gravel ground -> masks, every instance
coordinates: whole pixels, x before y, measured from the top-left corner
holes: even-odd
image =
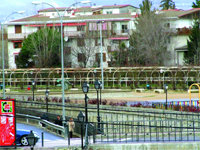
[[[152,91],[147,91],[139,93],[134,91],[124,92],[120,92],[120,91],[118,92],[102,93],[102,99],[105,99],[109,101],[121,102],[122,101],[148,101],[165,100],[166,98],[166,93],[156,93]],[[172,91],[168,91],[167,96],[168,100],[186,99],[189,99],[189,94],[187,91],[177,92]],[[69,99],[80,100],[84,100],[84,94],[67,94],[64,96],[71,98]],[[91,99],[95,99],[97,97],[96,93],[88,93],[88,97]],[[193,99],[197,99],[199,97],[198,94],[199,93],[192,93],[191,95]],[[59,96],[61,95],[56,95]]]

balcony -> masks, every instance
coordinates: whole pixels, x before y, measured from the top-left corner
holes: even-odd
[[[96,31],[65,31],[64,34],[65,37],[73,38],[86,37],[84,36],[94,38],[100,37],[100,31],[94,30]],[[127,37],[132,33],[131,31],[133,30],[102,30],[102,36],[103,38],[120,37]],[[27,33],[8,33],[8,40],[22,40],[28,37],[28,35],[33,33],[34,32],[31,32]]]
[[[9,33],[8,36],[8,40],[23,40],[23,39],[28,37],[29,34],[34,33],[32,32],[28,33],[16,33],[18,34],[13,33]]]
[[[177,34],[180,35],[189,35],[191,32],[191,27],[187,28],[188,27],[184,27],[182,28],[177,28]]]
[[[72,38],[81,37],[85,35],[85,31],[65,31],[64,34],[65,37],[71,37]]]

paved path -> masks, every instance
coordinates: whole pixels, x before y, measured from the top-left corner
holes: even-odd
[[[19,129],[32,130],[38,134],[40,138],[35,147],[36,148],[41,148],[42,146],[42,140],[41,135],[43,131],[44,134],[44,147],[47,148],[65,147],[69,146],[68,145],[68,141],[63,138],[55,135],[51,133],[47,132],[43,129],[30,125],[19,123],[17,123],[17,129]],[[81,141],[80,138],[72,138],[70,141],[70,145],[73,146],[79,146],[81,145]]]

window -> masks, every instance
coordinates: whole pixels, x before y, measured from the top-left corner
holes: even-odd
[[[15,33],[22,33],[21,26],[22,25],[15,25]]]
[[[111,52],[111,46],[107,46],[108,53],[109,52]]]
[[[14,48],[21,48],[22,46],[22,42],[14,42]]]
[[[100,62],[101,58],[101,53],[96,53],[96,62]],[[103,53],[103,62],[106,62],[106,53]]]
[[[84,53],[78,53],[78,62],[83,62],[87,59],[86,58]]]
[[[122,33],[127,33],[128,30],[128,26],[126,25],[122,25]]]
[[[84,31],[84,26],[77,26],[77,31]]]
[[[167,28],[170,28],[170,23],[166,23],[164,26]]]
[[[112,14],[114,12],[110,11],[105,12],[108,14]]]
[[[85,44],[84,39],[78,38],[77,41],[77,46],[81,47],[85,46]]]

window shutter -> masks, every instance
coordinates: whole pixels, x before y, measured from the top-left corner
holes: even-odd
[[[106,62],[106,53],[103,53],[103,62]]]

